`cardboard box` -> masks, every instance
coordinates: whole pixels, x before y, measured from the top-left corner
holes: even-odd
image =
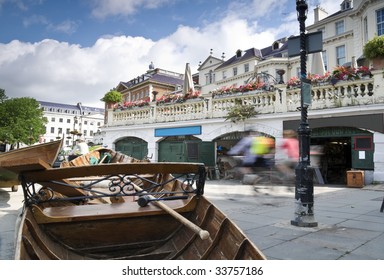
[[[360,188],[364,186],[364,181],[365,183],[364,176],[364,171],[360,170],[350,170],[352,171],[347,171],[347,186],[350,187],[360,187]]]

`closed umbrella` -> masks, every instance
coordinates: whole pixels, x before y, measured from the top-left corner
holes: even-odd
[[[312,74],[317,74],[321,76],[325,74],[325,68],[323,59],[322,52],[312,53],[311,73]]]
[[[194,92],[194,86],[191,71],[189,63],[186,63],[185,75],[184,76],[183,93],[185,95],[189,94]]]

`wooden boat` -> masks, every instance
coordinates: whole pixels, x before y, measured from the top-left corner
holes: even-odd
[[[64,161],[61,163],[61,167],[76,166],[93,165],[103,163],[125,163],[144,162],[148,162],[148,160],[140,160],[111,149],[102,147],[94,149],[85,155],[81,155],[69,161]]]
[[[145,162],[101,164],[55,168],[32,168],[25,163],[22,171],[16,162],[7,162],[6,168],[19,171],[25,198],[24,210],[17,236],[15,259],[63,259],[67,260],[100,259],[134,260],[143,259],[169,260],[176,259],[194,260],[199,259],[266,259],[263,254],[230,219],[204,196],[204,189],[206,170],[204,164],[188,163],[155,163]],[[70,189],[64,196],[61,190],[65,188]]]
[[[58,140],[42,144],[25,147],[9,151],[10,152],[0,153],[0,188],[6,188],[10,187],[13,191],[17,191],[20,184],[17,173],[7,170],[2,167],[2,163],[10,160],[14,161],[18,161],[22,160],[25,162],[35,161],[36,158],[38,158],[46,163],[50,166],[53,166],[54,163],[62,146],[62,140]]]

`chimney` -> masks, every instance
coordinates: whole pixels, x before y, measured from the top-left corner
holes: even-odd
[[[318,4],[314,10],[314,23],[318,23],[316,22],[320,21],[328,16],[328,13],[322,8],[321,8]]]

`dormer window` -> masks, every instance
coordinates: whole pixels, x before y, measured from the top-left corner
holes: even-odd
[[[281,47],[280,46],[279,42],[274,42],[272,46],[272,50],[277,50]]]
[[[352,6],[351,0],[344,0],[340,6],[341,6],[341,11],[343,11],[351,8]]]
[[[242,50],[237,50],[236,55],[237,58],[240,58],[242,55]]]

